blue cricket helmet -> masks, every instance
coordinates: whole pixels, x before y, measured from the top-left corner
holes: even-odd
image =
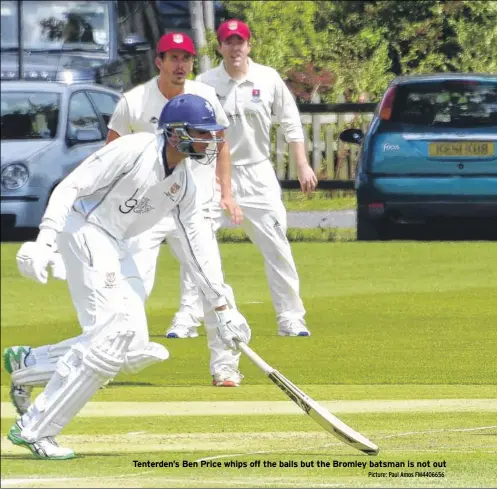
[[[224,142],[223,138],[217,137],[214,133],[225,129],[226,127],[217,123],[212,105],[205,99],[197,95],[189,94],[181,94],[169,100],[162,111],[158,123],[158,130],[163,131],[168,143],[181,152],[196,160],[200,163],[206,165],[210,164],[218,154],[216,144]],[[195,130],[210,133],[210,140],[203,137],[193,137],[189,130]],[[195,149],[195,143],[206,143],[210,145],[204,150]]]
[[[216,121],[214,110],[211,104],[205,98],[192,94],[181,94],[170,99],[164,107],[160,115],[158,125],[158,129],[171,129],[181,127],[189,128],[206,131],[219,131],[227,128],[219,124]]]

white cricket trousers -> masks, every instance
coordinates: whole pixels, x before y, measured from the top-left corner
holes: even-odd
[[[306,312],[299,291],[299,278],[289,242],[286,236],[287,226],[287,215],[281,196],[281,189],[270,160],[259,163],[239,166],[232,166],[232,193],[244,216],[242,226],[253,243],[258,247],[264,258],[265,270],[278,323],[288,320],[303,320]],[[196,285],[190,277],[186,276],[182,285],[183,295],[180,302],[189,304],[193,311],[198,311],[201,307],[201,303]],[[220,206],[220,194],[218,193],[213,203],[212,216],[215,221],[215,231],[225,222],[224,212]]]
[[[88,222],[78,212],[72,212],[67,221],[64,231],[58,235],[57,244],[64,261],[67,272],[67,282],[73,304],[83,331],[83,337],[92,338],[101,334],[108,334],[109,327],[133,331],[135,335],[128,351],[142,349],[150,342],[144,305],[146,293],[132,256],[123,251],[118,242],[101,228]]]
[[[203,318],[205,323],[208,345],[210,352],[210,372],[212,376],[223,366],[238,367],[240,354],[227,349],[217,333],[218,322],[212,307],[205,299],[203,293],[192,296],[185,287],[191,285],[197,292],[197,285],[190,270],[190,266],[182,247],[178,230],[172,215],[168,214],[155,226],[150,230],[130,240],[128,246],[143,284],[146,297],[150,294],[153,287],[156,271],[156,264],[161,244],[165,237],[171,251],[180,263],[181,291],[180,310],[175,314],[175,319],[182,324],[193,326],[199,325],[199,318]],[[213,219],[205,218],[203,222],[207,228],[205,235],[212,239],[204,244],[210,251],[210,255],[215,264],[212,268],[220,271],[221,275],[218,279],[219,283],[223,283],[223,293],[231,307],[237,307],[231,287],[224,282],[220,253],[213,226]],[[204,318],[204,311],[207,311]]]

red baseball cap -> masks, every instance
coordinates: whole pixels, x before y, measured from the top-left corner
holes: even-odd
[[[162,36],[159,40],[157,44],[157,54],[163,53],[171,50],[176,49],[182,50],[196,56],[196,53],[193,41],[189,36],[183,33],[172,32]]]
[[[217,37],[219,42],[224,42],[230,37],[236,35],[240,37],[245,41],[249,40],[251,36],[251,32],[247,24],[239,20],[235,19],[230,19],[223,22],[219,27],[217,31]]]

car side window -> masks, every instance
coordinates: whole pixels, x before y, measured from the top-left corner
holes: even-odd
[[[88,94],[96,108],[102,116],[105,124],[105,132],[107,132],[107,126],[112,115],[119,100],[119,97],[110,94],[94,91],[89,91]]]
[[[70,138],[74,137],[77,130],[80,129],[94,129],[98,130],[102,140],[104,137],[101,130],[98,116],[93,107],[90,101],[84,92],[78,92],[71,97],[69,105],[67,136]]]

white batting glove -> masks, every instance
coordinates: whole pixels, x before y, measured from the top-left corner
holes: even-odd
[[[251,330],[246,320],[238,310],[234,309],[227,309],[223,310],[216,310],[215,312],[218,322],[217,330],[220,337],[229,349],[237,350],[237,345],[234,339],[248,344],[251,337]]]
[[[19,271],[21,275],[46,285],[48,278],[48,266],[53,265],[55,261],[60,262],[54,256],[56,251],[55,240],[56,232],[51,230],[42,230],[39,234],[36,242],[27,242],[22,245],[16,255],[16,260]]]

